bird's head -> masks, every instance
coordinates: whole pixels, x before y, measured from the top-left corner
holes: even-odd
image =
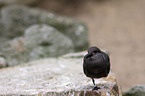
[[[93,53],[91,54],[96,53],[100,53],[102,51],[100,49],[94,46],[93,46],[88,49],[88,53]]]

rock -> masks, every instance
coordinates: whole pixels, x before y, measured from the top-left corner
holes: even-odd
[[[71,39],[64,35],[54,28],[50,26],[42,24],[38,24],[40,25],[34,25],[29,28],[25,31],[25,40],[24,44],[29,51],[30,49],[31,58],[37,59],[47,57],[57,57],[64,54],[69,53],[74,51],[74,46]]]
[[[33,4],[41,0],[0,0],[0,5],[6,5],[15,4],[28,5]]]
[[[139,85],[135,86],[123,93],[123,96],[145,96],[145,85]]]
[[[12,66],[27,62],[29,61],[30,55],[29,57],[29,52],[28,52],[26,47],[24,45],[24,41],[25,43],[24,37],[20,37],[16,38],[5,43],[3,45],[1,49],[1,52],[0,56],[1,56],[5,57],[5,59],[8,64],[8,66]]]
[[[97,96],[119,96],[119,91],[116,79],[112,73],[110,73],[108,77],[102,79],[96,80],[96,85],[100,87],[101,87],[101,89],[92,91],[93,87],[93,83],[92,83],[91,79],[85,76],[82,71],[82,55],[84,55],[84,51],[83,53],[76,55],[73,54],[72,57],[70,54],[67,58],[67,55],[57,58],[49,58],[36,61],[21,65],[14,67],[0,69],[0,95],[10,96],[11,95],[36,95],[43,96],[41,95],[54,96],[92,96],[90,95]]]
[[[43,58],[50,57],[57,57],[64,54],[69,53],[74,51],[74,47],[71,39],[64,35],[54,28],[50,26],[44,24],[41,24],[37,25],[33,25],[25,31],[24,37],[22,37],[16,38],[6,43],[6,44],[3,48],[2,53],[3,51],[3,56],[5,56],[7,60],[9,66],[12,66],[20,64],[31,61]]]
[[[8,66],[7,65],[6,60],[2,57],[0,57],[0,68]]]
[[[7,6],[2,8],[1,12],[0,25],[3,25],[1,26],[0,27],[0,46],[0,51],[2,54],[2,56],[5,56],[8,63],[8,66],[12,66],[24,63],[30,61],[48,57],[57,57],[64,54],[71,52],[77,51],[81,51],[88,48],[88,44],[87,31],[86,27],[82,22],[74,20],[74,19],[66,17],[53,14],[43,10],[35,9],[23,6],[15,5],[10,5],[12,6]]]
[[[49,25],[55,28],[60,32],[65,35],[73,41],[74,47],[76,51],[80,51],[86,49],[88,46],[87,29],[84,23],[81,22],[77,20],[63,16],[56,15],[43,10],[35,9],[23,6],[13,5],[11,6],[3,7],[1,11],[1,22],[3,25],[5,30],[4,34],[8,37],[10,38],[14,38],[19,36],[23,36],[26,29],[32,25],[37,24],[44,24]]]

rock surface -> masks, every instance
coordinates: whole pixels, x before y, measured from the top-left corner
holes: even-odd
[[[118,86],[116,80],[116,78],[110,73],[108,77],[103,79],[96,80],[96,85],[100,87],[101,87],[101,89],[92,91],[93,87],[93,85],[92,81],[83,74],[82,69],[82,56],[83,56],[85,52],[81,53],[71,55],[71,54],[63,56],[59,58],[50,58],[32,62],[14,67],[0,69],[0,95],[4,95],[8,96],[9,95],[37,95],[41,96],[45,95],[49,96],[53,95],[54,96],[80,96],[92,96],[90,95],[97,96],[117,96],[119,95],[119,91]]]
[[[8,64],[8,66],[12,66],[24,63],[30,61],[39,59],[47,57],[57,57],[59,56],[70,52],[79,51],[86,49],[87,49],[88,45],[87,30],[85,25],[81,22],[75,20],[71,18],[60,16],[47,12],[43,10],[35,9],[23,6],[13,5],[9,6],[7,6],[2,8],[0,16],[0,45],[0,56],[4,57]]]
[[[0,5],[6,5],[15,4],[28,5],[33,4],[41,0],[0,0]]]
[[[8,66],[7,65],[7,64],[6,60],[2,57],[0,57],[0,68]]]
[[[37,24],[44,24],[49,25],[55,28],[60,32],[68,37],[73,41],[74,47],[77,51],[83,50],[87,48],[88,46],[88,42],[87,31],[86,27],[83,23],[68,17],[56,15],[43,10],[35,9],[23,6],[13,5],[11,6],[3,7],[1,11],[1,22],[4,27],[4,29],[6,37],[13,38],[17,37],[18,36],[23,36],[26,29],[32,25]]]
[[[2,52],[1,55],[2,55],[6,58],[8,65],[8,66],[12,66],[16,65],[21,64],[24,62],[32,61],[35,60],[48,57],[57,57],[66,53],[69,53],[74,51],[74,47],[71,39],[64,35],[54,28],[50,26],[42,24],[38,24],[40,25],[33,25],[25,31],[25,33],[24,37],[14,38],[16,39],[11,40],[5,44],[6,45],[2,48]]]
[[[135,86],[125,92],[124,92],[123,96],[145,96],[145,85],[138,85],[136,86]]]
[[[57,57],[64,54],[65,53],[69,53],[74,51],[74,47],[73,43],[71,39],[64,35],[53,27],[43,24],[38,24],[40,25],[33,25],[25,31],[24,37],[25,39],[24,45],[30,50],[33,50],[30,52],[34,54],[33,55],[37,57],[39,55],[38,59],[39,57],[40,59],[40,54],[42,58],[43,57],[53,56]]]

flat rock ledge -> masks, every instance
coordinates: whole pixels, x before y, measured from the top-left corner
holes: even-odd
[[[48,58],[41,60],[35,61],[25,64],[13,67],[6,68],[0,69],[0,95],[3,96],[12,96],[10,95],[17,96],[36,96],[34,95],[41,96],[119,96],[119,90],[118,85],[115,77],[111,72],[107,78],[105,78],[94,80],[96,81],[96,85],[100,87],[101,89],[92,91],[93,87],[93,84],[90,78],[86,77],[83,73],[82,66],[83,57],[86,52],[81,52],[83,53],[78,53],[68,54],[64,56],[57,58]]]

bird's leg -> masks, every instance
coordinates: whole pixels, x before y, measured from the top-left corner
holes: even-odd
[[[96,84],[95,86],[95,80],[92,78],[91,78],[95,88]]]
[[[92,78],[91,78],[94,85],[94,86],[93,90],[97,90],[101,88],[99,86],[98,88],[95,84],[95,80]]]

